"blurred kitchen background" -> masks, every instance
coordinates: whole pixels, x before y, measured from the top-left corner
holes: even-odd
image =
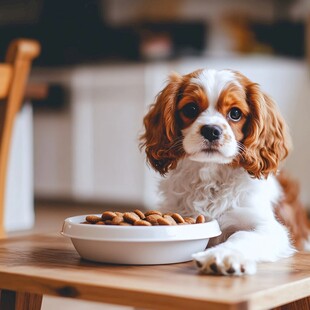
[[[72,215],[76,215],[80,210],[71,207],[78,206],[90,207],[95,205],[103,210],[108,206],[155,208],[158,200],[156,189],[158,178],[145,164],[145,160],[138,147],[138,136],[142,128],[142,120],[148,106],[163,86],[168,74],[173,70],[184,74],[202,67],[236,69],[262,85],[263,89],[275,99],[289,124],[294,144],[294,150],[285,166],[293,177],[300,181],[302,202],[310,209],[310,146],[309,137],[310,129],[309,74],[310,52],[310,2],[305,0],[90,0],[0,0],[0,51],[4,52],[9,42],[16,37],[36,38],[42,44],[42,53],[34,64],[30,82],[42,84],[49,88],[44,99],[30,98],[25,104],[17,121],[13,145],[9,188],[7,198],[7,225],[8,229],[31,227],[33,221],[31,189],[33,186],[36,206],[48,206],[49,211],[70,206]],[[22,204],[24,208],[22,223],[10,222],[11,215],[20,212]],[[18,190],[16,175],[21,187],[29,190]]]

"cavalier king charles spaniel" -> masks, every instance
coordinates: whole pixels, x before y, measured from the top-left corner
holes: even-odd
[[[278,172],[280,162],[287,157],[290,147],[290,140],[286,126],[274,101],[261,90],[258,84],[251,81],[238,71],[202,69],[183,76],[176,74],[171,75],[168,84],[159,94],[144,119],[145,132],[141,137],[141,145],[145,150],[149,164],[164,177],[159,188],[163,198],[161,209],[171,212],[178,212],[185,216],[196,216],[201,214],[218,221],[222,231],[222,236],[211,239],[205,251],[193,254],[193,259],[201,272],[210,274],[239,275],[256,273],[256,262],[271,262],[291,255],[298,249],[309,247],[309,232],[306,213],[298,200],[297,185],[283,174]]]

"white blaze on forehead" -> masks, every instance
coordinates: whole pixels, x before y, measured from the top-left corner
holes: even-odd
[[[199,85],[203,87],[208,97],[209,107],[215,108],[216,104],[221,93],[231,82],[241,87],[240,83],[237,80],[235,75],[233,71],[227,70],[223,70],[205,69],[200,73],[198,77],[191,79],[191,82]]]

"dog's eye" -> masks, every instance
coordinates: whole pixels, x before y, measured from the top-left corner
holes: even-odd
[[[187,104],[181,109],[181,111],[186,118],[192,119],[196,117],[199,113],[199,107],[196,103],[192,102]]]
[[[236,122],[240,120],[242,116],[242,113],[240,109],[234,107],[234,108],[231,109],[228,114],[228,118],[233,121]]]

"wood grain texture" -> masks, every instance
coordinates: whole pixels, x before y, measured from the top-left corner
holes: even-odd
[[[17,291],[16,296],[15,310],[40,310],[41,308],[43,296],[42,295],[32,294],[24,292],[18,292]]]
[[[273,310],[309,310],[310,308],[310,299],[309,297],[301,300],[298,300],[292,303],[274,308]]]
[[[0,99],[4,99],[7,96],[10,84],[11,84],[12,72],[12,66],[7,64],[0,64]]]
[[[7,290],[3,290],[1,291],[0,292],[0,309],[3,310],[39,310],[41,309],[42,299],[42,295],[30,294],[31,293],[22,292],[18,292]]]
[[[5,101],[1,103],[0,132],[0,238],[4,238],[5,236],[3,219],[6,184],[6,180],[8,161],[11,142],[12,131],[16,114],[19,110],[24,97],[25,88],[33,58],[37,57],[40,51],[40,46],[38,42],[31,40],[14,40],[9,46],[7,51],[5,65],[2,65],[2,74],[7,74],[1,78],[7,82],[1,93],[1,97]]]
[[[282,260],[276,263],[260,264],[257,275],[241,277],[228,277],[199,275],[192,263],[151,266],[134,266],[99,264],[81,260],[70,241],[60,236],[31,236],[8,239],[0,241],[0,287],[4,289],[67,297],[154,309],[212,309],[220,310],[229,309],[268,309],[292,302],[310,296],[310,254],[300,253],[291,258]]]

